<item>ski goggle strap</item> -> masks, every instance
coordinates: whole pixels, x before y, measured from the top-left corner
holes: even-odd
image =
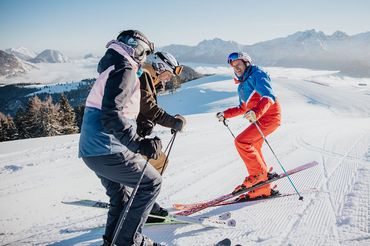
[[[153,43],[149,43],[149,44],[145,42],[144,42],[141,40],[137,40],[137,44],[136,48],[137,52],[141,55],[145,53],[147,56],[153,53],[154,49],[154,45]]]
[[[172,73],[176,75],[180,75],[183,69],[183,66],[176,66],[174,65],[170,62],[168,60],[162,53],[159,52],[155,54],[172,69]]]
[[[242,58],[242,55],[240,53],[236,52],[235,52],[233,53],[232,53],[229,55],[227,60],[228,64],[232,64],[230,63],[234,61]]]

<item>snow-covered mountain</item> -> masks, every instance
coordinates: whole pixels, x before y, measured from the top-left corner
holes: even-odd
[[[162,46],[162,50],[167,51],[175,55],[180,61],[185,62],[215,63],[223,63],[228,54],[234,51],[243,49],[244,46],[237,43],[233,41],[225,41],[218,38],[209,40],[205,40],[201,42],[195,46],[177,45],[175,44],[163,47]]]
[[[21,46],[17,48],[10,48],[5,50],[7,53],[15,55],[16,57],[26,61],[36,57],[36,53],[33,51],[24,47]]]
[[[71,60],[69,58],[64,55],[60,52],[56,50],[46,49],[39,54],[33,59],[30,60],[31,62],[36,63],[67,63]]]
[[[18,76],[27,72],[37,67],[28,63],[16,57],[15,55],[7,53],[7,52],[0,50],[0,76],[2,76],[6,78]]]
[[[302,32],[297,32],[286,37],[279,38],[250,45],[242,45],[232,41],[224,41],[220,39],[207,40],[200,42],[197,46],[173,45],[162,47],[163,50],[171,52],[182,62],[197,62],[206,63],[225,64],[227,55],[231,52],[236,51],[247,51],[258,65],[268,66],[299,67],[322,69],[340,70],[344,72],[359,76],[370,76],[370,32],[350,36],[342,32],[338,31],[330,35],[326,35],[322,32],[313,29]]]

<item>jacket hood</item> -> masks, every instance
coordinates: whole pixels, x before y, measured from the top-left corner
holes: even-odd
[[[97,70],[99,74],[101,73],[110,67],[110,66],[122,63],[130,63],[135,70],[136,72],[138,69],[138,64],[132,59],[130,55],[131,51],[132,48],[122,43],[115,40],[113,40],[109,42],[106,46],[108,49],[105,54],[100,60],[98,65]]]

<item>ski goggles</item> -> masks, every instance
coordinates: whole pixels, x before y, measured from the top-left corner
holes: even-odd
[[[229,55],[227,60],[228,64],[232,64],[230,63],[236,60],[241,59],[242,59],[242,54],[238,53],[240,52],[235,52],[233,53],[232,53]]]
[[[176,75],[180,75],[181,74],[183,70],[183,66],[175,66],[174,70],[174,74]]]
[[[170,63],[162,53],[159,52],[155,54],[168,66],[166,67],[168,67],[172,69],[172,71],[169,71],[176,75],[180,75],[183,70],[183,66],[180,65],[176,66]],[[158,68],[159,72],[161,70],[167,70],[169,69]]]
[[[135,49],[137,50],[138,55],[144,55],[144,52],[146,55],[147,56],[153,53],[154,49],[154,44],[150,42],[150,43],[143,42],[142,40],[137,40],[137,45]]]

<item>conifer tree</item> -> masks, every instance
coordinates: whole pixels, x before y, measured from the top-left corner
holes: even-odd
[[[39,130],[40,116],[40,112],[42,105],[42,103],[38,96],[33,96],[35,97],[30,98],[28,102],[26,111],[24,115],[22,124],[24,128],[23,129],[23,137],[26,138],[39,137]]]
[[[61,126],[58,121],[57,117],[58,115],[56,106],[53,104],[51,95],[42,103],[39,114],[39,123],[38,121],[39,127],[37,133],[37,137],[52,136],[60,135]]]
[[[0,142],[2,142],[6,140],[6,124],[4,119],[0,117]]]
[[[25,112],[23,108],[21,106],[17,111],[14,120],[14,122],[18,132],[18,139],[24,139],[26,134],[24,125],[25,125],[24,119],[25,117]]]
[[[18,132],[13,120],[12,117],[8,116],[6,116],[2,113],[0,111],[0,141],[6,141],[18,139]]]
[[[68,101],[68,100],[64,94],[62,94],[59,103],[59,111],[58,109],[59,120],[61,127],[61,133],[64,134],[71,134],[78,133],[78,129],[76,121],[75,114],[73,109],[70,105]]]
[[[7,120],[8,128],[6,129],[6,133],[7,139],[5,140],[14,140],[18,139],[18,131],[16,127],[12,117],[8,116],[7,115]]]

